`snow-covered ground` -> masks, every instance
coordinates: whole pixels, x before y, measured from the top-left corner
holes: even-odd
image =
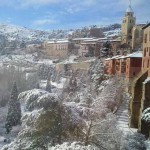
[[[67,79],[65,78],[61,78],[59,83],[55,82],[52,82],[51,80],[51,85],[56,88],[61,89],[63,89],[65,83]],[[41,80],[40,84],[40,88],[45,89],[46,88],[47,80]]]
[[[38,59],[37,61],[36,57],[36,53],[34,54],[30,54],[14,55],[1,55],[0,58],[0,68],[3,68],[13,66],[17,69],[21,70],[22,71],[29,72],[27,71],[37,70],[38,66],[42,64],[49,65],[53,65],[53,60],[47,59]]]

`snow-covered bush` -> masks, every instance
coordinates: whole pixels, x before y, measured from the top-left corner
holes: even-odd
[[[75,142],[71,143],[66,142],[60,145],[56,145],[55,147],[49,147],[49,149],[47,150],[99,150],[99,149],[95,147],[90,145],[86,146],[85,147],[84,143],[79,142]]]
[[[143,135],[139,133],[134,133],[136,134],[131,134],[127,135],[124,145],[124,149],[127,150],[146,150],[147,149],[146,146],[146,142],[145,144],[146,139],[145,139],[144,135]]]
[[[150,108],[148,108],[143,111],[141,119],[145,122],[145,123],[150,124]]]

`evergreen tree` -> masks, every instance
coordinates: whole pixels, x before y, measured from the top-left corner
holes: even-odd
[[[70,79],[69,84],[69,91],[73,91],[77,90],[77,81],[75,77],[73,75]]]
[[[51,80],[50,82],[51,78],[51,75],[49,73],[47,80],[46,91],[51,93]]]
[[[20,103],[18,99],[18,94],[17,87],[16,83],[14,83],[11,94],[10,99],[8,105],[8,110],[6,124],[5,123],[6,132],[9,133],[11,131],[12,127],[17,125],[20,124],[21,114],[21,110]]]
[[[113,56],[111,49],[112,47],[111,48],[111,43],[108,41],[106,41],[103,45],[102,49],[101,50],[101,57],[105,57],[104,58]]]

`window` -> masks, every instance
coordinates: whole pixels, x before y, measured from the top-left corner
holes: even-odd
[[[144,67],[145,59],[144,61],[143,59],[143,69]]]
[[[150,46],[149,48],[149,57],[150,55]]]
[[[144,50],[144,58],[146,55],[146,47]]]
[[[149,67],[149,60],[148,58],[147,67],[148,69]]]
[[[147,34],[145,34],[144,37],[144,43],[147,43]]]

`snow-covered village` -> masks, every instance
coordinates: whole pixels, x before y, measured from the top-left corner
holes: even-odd
[[[37,1],[33,0],[20,1],[14,0],[10,1],[0,1],[0,104],[0,149],[3,150],[150,150],[150,49],[150,34],[149,11],[150,5],[148,0],[119,0],[107,1],[97,0],[90,0],[76,1],[66,0],[66,3],[59,0],[41,0]]]

